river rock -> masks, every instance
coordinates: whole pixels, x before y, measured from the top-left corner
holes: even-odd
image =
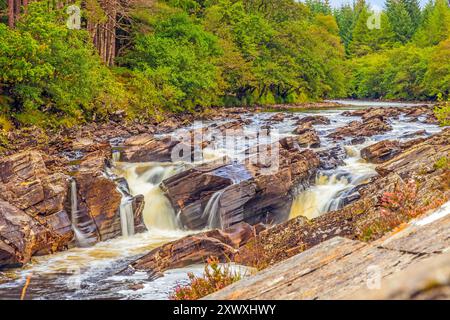
[[[300,119],[296,123],[298,126],[307,124],[308,123],[314,125],[326,125],[331,123],[329,119],[327,117],[319,115],[314,115],[316,116],[307,116]]]
[[[203,263],[210,257],[216,257],[225,263],[232,259],[238,248],[257,235],[264,227],[260,225],[253,227],[245,223],[240,223],[226,230],[213,230],[193,235],[187,236],[183,238],[166,244],[153,250],[139,259],[130,264],[127,269],[120,273],[131,273],[137,271],[145,271],[151,274],[162,272],[169,269],[179,268],[194,264]]]
[[[400,142],[386,140],[374,144],[365,148],[361,150],[361,157],[366,160],[373,163],[382,163],[392,158],[403,151]]]
[[[67,200],[69,177],[59,172],[52,173],[47,168],[41,154],[36,151],[26,151],[0,159],[0,220],[0,233],[1,245],[3,251],[0,255],[0,265],[7,265],[16,263],[21,264],[28,262],[32,255],[39,253],[50,253],[65,248],[73,237],[69,218],[65,210],[65,204]]]
[[[124,143],[124,147],[120,154],[120,161],[127,162],[167,162],[171,161],[173,148],[180,142],[170,137],[165,137],[161,139],[154,138],[148,134],[138,136],[129,138]]]
[[[347,157],[347,154],[345,149],[344,149],[342,145],[337,145],[337,146],[321,151],[316,152],[320,159],[320,168],[324,170],[330,170],[335,169],[339,166],[341,166],[345,164],[344,159],[348,158]]]
[[[70,224],[70,220],[65,212],[61,212],[45,217],[31,217],[23,211],[5,201],[0,201],[0,267],[11,267],[24,264],[30,261],[31,257],[36,254],[48,254],[66,248],[73,236]]]
[[[316,131],[312,126],[312,122],[307,122],[303,124],[301,124],[292,132],[297,135],[296,139],[299,146],[303,148],[312,147],[310,148],[315,148],[320,147],[320,139]]]

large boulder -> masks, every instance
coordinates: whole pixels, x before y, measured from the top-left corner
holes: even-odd
[[[268,223],[281,221],[287,218],[291,199],[290,192],[294,186],[308,186],[319,165],[319,160],[316,154],[310,150],[301,150],[288,137],[281,141],[265,151],[261,146],[249,149],[248,156],[243,163],[233,162],[201,165],[173,176],[163,181],[162,188],[178,215],[179,219],[183,226],[189,229],[201,229],[207,226],[212,227],[226,228],[242,221],[252,224],[256,224],[260,222]],[[274,151],[278,149],[278,154],[269,155],[268,150]],[[262,157],[263,152],[267,152],[268,157]],[[273,163],[269,161],[277,159]]]
[[[319,115],[316,115],[312,116],[307,116],[300,119],[296,123],[298,126],[307,124],[316,125],[327,125],[331,123],[331,122],[327,117]]]
[[[124,143],[124,147],[120,154],[120,160],[126,162],[167,162],[171,161],[172,153],[172,149],[180,142],[170,137],[165,137],[161,139],[155,138],[149,134],[142,134],[144,135],[134,136],[128,139]]]
[[[402,152],[401,143],[397,141],[392,141],[386,140],[374,144],[362,149],[361,152],[361,157],[366,160],[373,163],[382,163],[392,158],[398,154]]]
[[[296,138],[297,142],[300,147],[305,148],[309,147],[314,148],[320,147],[320,139],[316,131],[312,126],[311,122],[306,122],[305,124],[301,124],[292,132],[297,135]]]

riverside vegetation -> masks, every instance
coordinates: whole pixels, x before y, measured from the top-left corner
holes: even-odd
[[[45,1],[31,2],[12,28],[0,22],[0,127],[3,133],[16,126],[68,127],[94,120],[107,120],[113,112],[124,111],[129,119],[150,117],[160,121],[169,112],[193,111],[209,107],[302,102],[328,98],[375,98],[413,100],[446,100],[450,93],[450,10],[446,0],[432,0],[421,10],[417,0],[386,1],[386,10],[377,15],[380,24],[373,29],[366,27],[374,13],[364,0],[333,10],[326,1],[314,0],[299,2],[292,0],[212,0],[206,1],[186,0],[148,1],[127,1],[124,9],[117,4],[118,17],[125,22],[116,26],[115,64],[105,64],[91,41],[92,36],[84,27],[92,21],[101,24],[109,11],[95,1],[74,2],[82,7],[82,30],[69,30],[66,25],[66,10],[53,8]],[[6,144],[4,134],[0,143]]]

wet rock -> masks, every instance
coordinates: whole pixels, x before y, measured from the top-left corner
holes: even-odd
[[[296,140],[300,147],[305,148],[309,147],[313,148],[317,148],[320,147],[320,139],[315,129],[313,129],[312,125],[309,121],[305,124],[301,124],[292,132],[297,135]]]
[[[0,160],[0,199],[7,201],[32,216],[40,215],[44,216],[53,214],[58,212],[64,210],[64,205],[67,195],[69,177],[61,173],[52,173],[47,170],[42,156],[39,152],[33,151],[28,152],[22,152]]]
[[[329,149],[317,152],[318,157],[319,155],[320,161],[320,168],[324,170],[330,170],[335,169],[339,166],[341,166],[345,164],[344,160],[347,156],[346,150],[341,145],[337,145],[337,146],[330,148]]]
[[[316,154],[310,150],[299,150],[290,139],[282,139],[280,143],[264,151],[261,145],[248,151],[248,156],[243,163],[206,164],[188,170],[164,180],[161,187],[172,204],[183,226],[189,229],[200,229],[212,223],[214,227],[226,228],[242,221],[252,224],[256,224],[260,222],[268,223],[284,220],[289,211],[290,199],[289,191],[295,186],[301,184],[305,187],[309,185],[309,181],[314,175],[319,165],[319,160]],[[274,152],[274,157],[270,156],[270,152]],[[262,156],[267,152],[266,157]]]
[[[267,120],[271,123],[281,122],[285,120],[286,116],[285,114],[281,113],[276,113],[276,114],[272,116]]]
[[[406,133],[400,137],[404,139],[405,139],[417,137],[415,136],[422,136],[427,135],[427,131],[425,130],[419,130],[414,132],[408,133]]]
[[[79,170],[73,177],[76,183],[78,204],[78,210],[77,215],[83,232],[90,241],[91,244],[97,241],[103,241],[117,237],[122,234],[119,210],[122,198],[122,194],[118,190],[117,184],[109,178],[105,176],[104,171],[106,160],[106,156],[99,152],[95,152],[82,159]],[[143,201],[142,195],[133,199],[134,219],[136,233],[145,230],[142,219]]]
[[[393,158],[398,154],[402,152],[402,148],[400,142],[394,141],[385,140],[372,145],[365,148],[361,150],[361,157],[366,160],[372,163],[382,163]]]
[[[63,212],[45,217],[31,217],[23,211],[5,201],[0,201],[0,268],[5,267],[13,267],[18,265],[22,265],[30,261],[31,257],[36,254],[48,254],[65,248],[71,239],[73,235],[67,215]]]
[[[161,139],[154,138],[147,134],[127,139],[124,143],[124,147],[120,154],[120,161],[127,162],[167,162],[171,161],[173,148],[180,142],[170,137],[165,137]]]
[[[233,257],[239,247],[246,243],[250,239],[258,234],[265,227],[261,226],[253,227],[245,223],[240,223],[224,231],[214,230],[188,236],[183,238],[166,244],[153,250],[141,258],[131,263],[127,269],[121,272],[128,274],[137,271],[145,271],[151,274],[165,271],[165,270],[184,267],[192,264],[203,263],[210,257],[216,257],[225,262],[230,261]]]
[[[296,124],[299,126],[307,124],[318,125],[326,125],[331,123],[329,119],[327,117],[319,115],[314,115],[316,116],[308,116],[304,117],[299,120],[298,120]]]
[[[373,118],[370,118],[361,122],[359,121],[352,121],[346,126],[337,129],[332,133],[327,136],[336,139],[341,139],[348,136],[360,136],[368,137],[386,132],[392,130],[392,126],[385,121],[377,117]]]
[[[359,137],[352,139],[350,142],[351,145],[356,145],[363,144],[366,140],[366,138],[364,137]]]

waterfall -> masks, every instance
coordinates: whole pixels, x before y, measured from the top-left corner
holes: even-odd
[[[345,165],[327,174],[320,172],[316,178],[315,185],[308,189],[298,194],[294,199],[291,207],[290,218],[294,218],[298,216],[304,216],[311,220],[327,212],[341,209],[346,204],[345,200],[355,192],[355,188],[377,174],[375,170],[375,165],[365,162],[360,156],[360,150],[365,145],[357,146],[345,146],[346,152],[349,157],[345,161]]]
[[[121,224],[122,236],[126,237],[131,236],[135,234],[134,217],[133,204],[132,197],[131,199],[125,196],[123,196],[122,202],[119,209],[120,217]]]
[[[320,215],[331,210],[337,210],[339,203],[337,196],[343,189],[348,188],[348,179],[344,176],[336,174],[329,176],[319,174],[316,178],[316,184],[312,187],[300,193],[294,200],[291,209],[290,218],[294,218],[298,216],[304,216],[310,219],[316,218]]]
[[[115,169],[118,175],[124,177],[128,183],[130,194],[134,196],[141,194],[144,196],[145,203],[143,213],[143,219],[148,230],[154,228],[164,230],[178,230],[178,225],[175,213],[168,198],[164,194],[160,187],[161,182],[171,176],[180,171],[180,166],[172,164],[152,163],[115,163]],[[125,206],[121,211],[121,215],[125,217],[126,210]]]
[[[208,227],[211,229],[216,228],[220,228],[221,230],[223,226],[222,221],[220,214],[220,201],[221,197],[225,190],[221,190],[214,193],[209,200],[206,206],[202,215],[202,218],[208,218]]]

